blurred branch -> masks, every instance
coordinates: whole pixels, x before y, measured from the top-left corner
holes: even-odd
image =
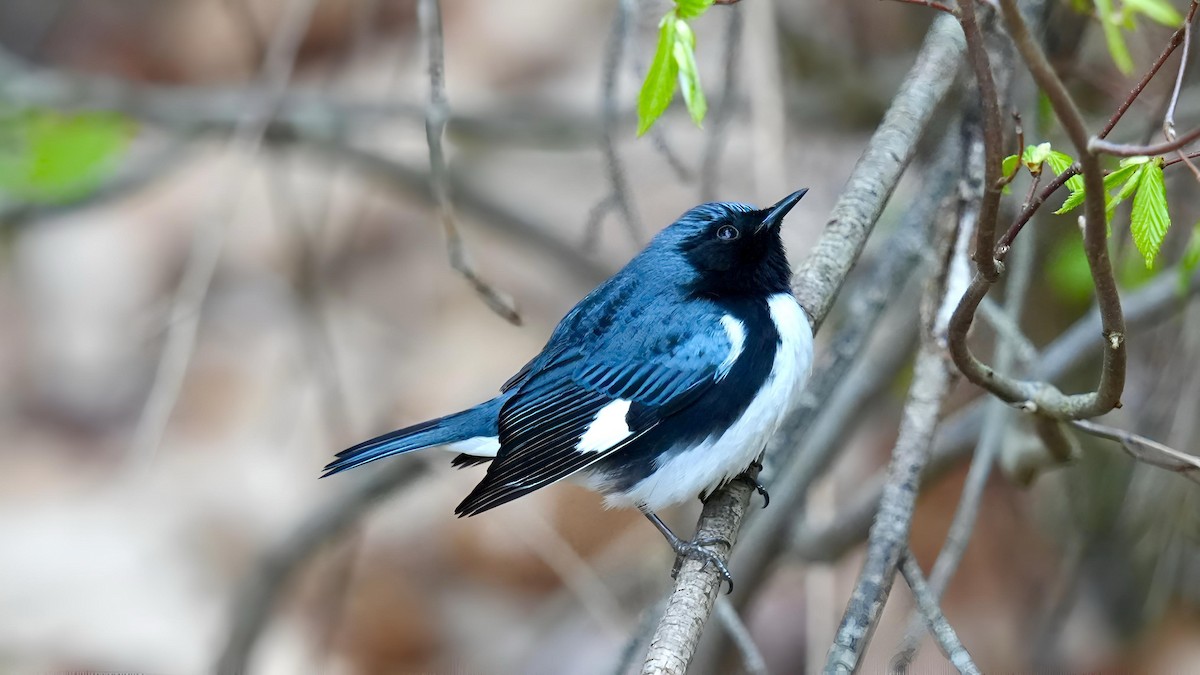
[[[609,194],[600,202],[608,205],[605,209],[592,209],[596,217],[589,217],[588,232],[587,236],[590,241],[598,237],[595,233],[607,211],[614,209],[619,213],[630,237],[636,243],[641,243],[645,230],[635,209],[623,165],[616,146],[618,106],[618,75],[626,52],[632,17],[635,10],[635,0],[618,0],[612,27],[610,31],[603,62],[601,120],[602,124],[601,143],[610,190]]]
[[[731,602],[725,597],[719,597],[715,604],[715,610],[718,621],[723,626],[737,648],[741,658],[744,671],[749,675],[767,675],[768,671],[762,654],[755,643],[749,631]]]
[[[914,152],[919,137],[935,109],[952,84],[963,45],[952,21],[936,20],[914,66],[856,166],[819,241],[794,278],[793,289],[818,330],[860,253],[884,206]],[[683,561],[650,649],[643,672],[682,673],[690,663],[721,582],[715,570],[689,558]],[[743,481],[736,481],[713,495],[704,505],[695,536],[702,538],[722,538],[734,546],[752,489]]]
[[[954,379],[951,366],[944,353],[936,323],[943,307],[954,302],[955,296],[950,292],[969,271],[954,262],[956,235],[968,236],[976,214],[973,208],[963,210],[957,220],[948,219],[936,225],[933,248],[939,261],[925,280],[921,312],[921,336],[912,380],[904,406],[897,439],[891,455],[880,503],[868,540],[866,557],[826,658],[825,672],[857,671],[889,595],[902,553],[906,549],[921,474],[928,460],[944,402]],[[966,256],[966,251],[957,251],[958,255]]]
[[[254,107],[262,92],[257,84],[220,86],[170,86],[131,81],[103,75],[78,73],[26,63],[0,46],[0,98],[15,104],[64,110],[112,110],[183,135],[234,128],[248,107]],[[583,147],[597,143],[603,133],[601,120],[588,112],[556,109],[553,104],[516,101],[506,106],[489,106],[486,112],[472,113],[451,112],[447,117],[446,134],[457,142],[548,147]],[[343,135],[369,124],[402,122],[423,123],[424,107],[416,102],[342,99],[323,91],[298,88],[283,93],[268,123],[268,135],[283,136],[315,131],[325,135]],[[623,131],[634,128],[636,115],[632,108],[621,111],[617,118]]]
[[[427,473],[426,464],[417,462],[385,462],[375,471],[365,473],[362,480],[345,490],[331,501],[316,508],[301,524],[278,543],[269,547],[265,555],[259,559],[234,598],[229,631],[215,666],[217,675],[243,675],[247,672],[252,651],[280,595],[299,567],[323,545],[349,530],[371,506],[396,490],[414,482]]]
[[[728,138],[727,127],[732,118],[737,96],[737,84],[744,23],[742,7],[733,6],[728,9],[724,38],[722,90],[710,117],[702,155],[700,173],[700,200],[705,203],[716,199],[721,159]]]
[[[463,241],[454,216],[442,142],[449,109],[445,89],[443,45],[440,0],[419,0],[418,15],[422,38],[426,49],[430,88],[430,96],[425,112],[425,127],[430,166],[430,184],[438,209],[445,238],[450,265],[467,281],[488,307],[511,324],[520,325],[520,319],[511,296],[499,290],[481,276],[475,268]]]
[[[998,399],[988,398],[986,404],[987,410],[980,437],[957,507],[943,545],[931,570],[928,589],[935,604],[939,601],[958,567],[973,533],[986,485],[1006,434],[1011,409]],[[1028,240],[1016,250],[1009,271],[1010,277],[1005,296],[1005,305],[999,312],[997,324],[1009,326],[1008,332],[998,330],[995,356],[997,368],[1008,370],[1021,352],[1028,351],[1023,366],[1028,367],[1036,357],[1036,350],[1021,331],[1019,323],[1033,274],[1035,246]],[[920,615],[910,618],[908,630],[891,666],[903,673],[914,659],[920,644]]]
[[[902,295],[914,268],[928,255],[933,221],[937,220],[942,202],[955,183],[958,172],[958,142],[950,133],[920,182],[930,187],[923,191],[888,238],[881,243],[875,264],[843,302],[845,319],[824,349],[823,362],[816,368],[807,385],[806,394],[799,407],[793,411],[768,448],[762,480],[771,490],[773,506],[759,514],[749,525],[731,569],[736,577],[749,580],[738,586],[732,597],[735,607],[744,608],[767,578],[767,568],[786,544],[786,531],[803,508],[809,487],[824,473],[849,429],[861,420],[860,414],[867,402],[890,382],[912,353],[917,331],[915,304]],[[863,358],[871,335],[882,330],[890,336],[876,353]],[[892,309],[897,328],[876,329],[882,315]]]
[[[979,671],[953,629],[940,609],[938,595],[928,586],[920,568],[911,551],[906,549],[901,558],[900,569],[918,605],[918,612],[924,619],[930,632],[949,661],[962,674],[979,675]]]
[[[216,270],[223,246],[227,225],[239,203],[237,196],[241,172],[230,167],[208,206],[209,211],[196,229],[186,266],[175,296],[165,345],[159,360],[151,389],[134,433],[131,448],[131,464],[141,470],[148,469],[152,464],[181,391],[195,345],[201,314],[201,308]],[[263,58],[260,77],[262,86],[258,99],[244,110],[235,127],[229,148],[228,161],[233,165],[242,153],[253,156],[261,149],[268,123],[279,104],[294,69],[295,58],[318,0],[291,0]]]
[[[801,559],[812,562],[829,562],[837,560],[866,537],[873,517],[878,510],[883,490],[884,476],[880,473],[864,482],[854,494],[850,503],[842,507],[838,517],[828,523],[818,524],[806,520],[797,525],[790,544],[792,552]],[[1181,311],[1189,299],[1200,293],[1200,272],[1194,273],[1184,293],[1179,292],[1177,267],[1167,270],[1123,300],[1129,330],[1149,328]],[[966,456],[974,447],[984,421],[985,398],[955,413],[942,425],[935,442],[931,459],[922,477],[922,488],[936,481]],[[1032,370],[1039,378],[1057,379],[1098,354],[1102,346],[1093,338],[1101,325],[1098,310],[1094,310],[1063,333],[1041,353]]]
[[[461,211],[472,214],[480,220],[498,230],[516,238],[529,247],[543,252],[553,261],[590,286],[610,275],[613,270],[583,253],[577,246],[559,235],[553,226],[536,222],[524,213],[506,206],[486,195],[454,172],[448,172],[447,177],[457,205]],[[313,134],[292,140],[300,143],[301,147],[344,160],[352,168],[376,180],[379,185],[391,191],[433,203],[433,193],[428,172],[410,165],[349,144],[335,138],[327,138]]]
[[[1074,420],[1072,426],[1089,434],[1118,442],[1127,453],[1136,460],[1182,475],[1192,481],[1200,484],[1200,458],[1174,449],[1156,441],[1134,433],[1086,420]]]

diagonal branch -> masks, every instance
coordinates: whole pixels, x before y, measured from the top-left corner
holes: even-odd
[[[865,149],[832,213],[824,233],[793,280],[793,289],[818,330],[901,176],[916,149],[916,145],[933,112],[951,86],[963,48],[962,36],[949,17],[938,17],[918,57],[887,114]],[[669,597],[668,606],[656,630],[644,672],[682,673],[692,658],[722,581],[716,571],[690,559],[684,561]],[[714,494],[704,507],[697,528],[697,537],[721,537],[734,545],[752,490],[740,480]]]
[[[901,560],[900,569],[918,605],[919,614],[924,618],[930,632],[952,665],[962,674],[979,675],[979,671],[939,607],[937,595],[929,587],[911,551],[906,549]]]

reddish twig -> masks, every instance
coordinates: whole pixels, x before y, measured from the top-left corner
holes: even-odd
[[[911,4],[923,6],[955,16],[959,16],[958,12],[954,8],[942,3],[931,0],[896,0],[896,1],[907,4]]]
[[[972,256],[979,274],[990,282],[996,281],[1000,273],[993,255],[996,223],[1003,185],[1001,173],[1003,138],[999,100],[985,44],[972,1],[960,2],[958,17],[966,40],[968,60],[974,73],[981,100],[983,120],[984,154],[984,190],[977,220],[974,249]]]
[[[1200,138],[1200,126],[1188,133],[1173,140],[1151,145],[1125,144],[1113,143],[1100,138],[1094,138],[1088,144],[1088,150],[1092,153],[1102,153],[1117,156],[1127,157],[1140,156],[1155,156],[1170,153],[1179,150]]]

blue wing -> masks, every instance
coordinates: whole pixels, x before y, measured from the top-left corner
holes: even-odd
[[[587,324],[608,326],[608,330],[580,332],[580,325],[572,325],[574,311],[555,332],[574,331],[575,349],[556,349],[554,336],[543,353],[507,385],[512,393],[499,414],[500,450],[483,480],[455,511],[461,516],[474,515],[517,498],[580,471],[619,450],[692,401],[719,379],[722,364],[735,348],[721,323],[722,312],[714,305],[689,303],[684,309],[666,301],[626,316],[620,307],[611,310],[619,316],[593,315]],[[604,412],[607,434],[599,434],[598,440],[612,439],[598,447],[589,431]]]

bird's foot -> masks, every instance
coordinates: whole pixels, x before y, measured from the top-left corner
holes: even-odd
[[[750,475],[749,470],[754,469],[761,471],[762,465],[756,461],[751,465],[746,472],[738,475],[736,479],[748,483],[763,499],[763,507],[765,509],[769,505],[770,499],[769,493],[763,484],[754,477]]]
[[[720,555],[710,547],[721,545],[731,548],[730,542],[723,538],[718,537],[688,541],[678,540],[670,542],[673,549],[677,555],[676,563],[672,573],[673,578],[677,575],[684,559],[689,558],[701,561],[705,567],[711,564],[717,571],[722,580],[728,585],[727,595],[733,591],[733,580],[726,563],[722,560]]]
[[[728,584],[728,593],[732,593],[733,587],[733,580],[726,564],[717,553],[709,547],[720,545],[726,546],[726,550],[732,551],[732,542],[722,537],[698,538],[691,541],[684,541],[676,535],[670,529],[658,516],[651,512],[643,512],[647,519],[661,532],[677,555],[671,578],[676,578],[685,558],[691,558],[701,561],[706,568],[710,563],[717,571],[723,581]]]

